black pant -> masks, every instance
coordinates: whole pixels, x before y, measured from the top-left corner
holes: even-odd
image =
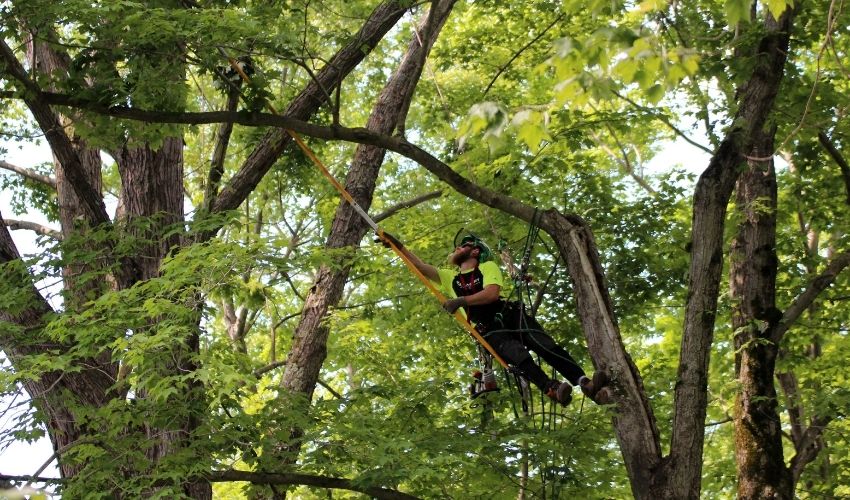
[[[525,377],[543,390],[547,389],[550,379],[533,360],[529,351],[535,352],[553,367],[573,385],[577,385],[580,377],[586,374],[565,349],[556,344],[552,337],[547,334],[535,318],[521,311],[519,304],[509,302],[501,316],[485,323],[479,323],[477,327],[486,340],[505,361],[519,369]]]

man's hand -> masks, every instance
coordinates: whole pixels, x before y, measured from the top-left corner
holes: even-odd
[[[403,245],[396,237],[389,233],[384,231],[383,234],[383,239],[379,237],[376,241],[381,243],[385,248],[390,248],[390,245],[386,242],[389,241],[398,248],[401,249]]]
[[[466,306],[467,302],[465,297],[457,297],[445,301],[442,306],[444,310],[451,314],[455,313],[458,308]]]

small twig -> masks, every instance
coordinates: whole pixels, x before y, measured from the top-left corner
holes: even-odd
[[[438,197],[442,196],[443,192],[442,190],[436,190],[399,203],[390,207],[373,218],[373,220],[377,223],[390,217],[401,210],[406,209]]]
[[[273,362],[265,366],[260,368],[253,371],[253,373],[256,378],[260,378],[264,374],[286,364],[286,360]]]
[[[562,13],[557,16],[540,34],[530,41],[512,56],[509,61],[502,66],[493,77],[487,86],[482,96],[486,96],[493,85],[498,78],[520,55],[538,41],[566,15]]]
[[[621,99],[626,101],[634,107],[640,110],[651,114],[658,119],[674,132],[677,135],[690,144],[709,154],[713,154],[712,150],[700,144],[693,140],[680,130],[668,119],[664,115],[649,108],[642,106],[631,99],[612,90],[613,94]]]
[[[93,437],[85,437],[67,444],[58,449],[43,463],[35,473],[30,476],[28,481],[24,485],[25,488],[30,486],[32,482],[44,482],[35,480],[40,477],[39,476],[47,467],[52,462],[73,447],[83,444],[88,444],[98,442],[100,439]]]

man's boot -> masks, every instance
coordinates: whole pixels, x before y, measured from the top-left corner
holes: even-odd
[[[580,379],[579,383],[581,390],[586,396],[599,405],[613,404],[613,393],[611,389],[608,385],[610,379],[604,371],[598,371],[594,373],[592,380],[585,376]]]
[[[572,400],[572,386],[567,382],[560,382],[556,380],[551,380],[546,391],[546,396],[559,403],[563,406],[567,406]]]

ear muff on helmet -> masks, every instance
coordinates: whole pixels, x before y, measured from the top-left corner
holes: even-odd
[[[479,248],[479,256],[478,258],[479,262],[484,262],[490,260],[492,256],[492,252],[489,246],[475,234],[470,232],[459,239],[458,238],[463,230],[462,228],[455,236],[454,241],[454,247],[469,243],[472,243],[474,247]]]

